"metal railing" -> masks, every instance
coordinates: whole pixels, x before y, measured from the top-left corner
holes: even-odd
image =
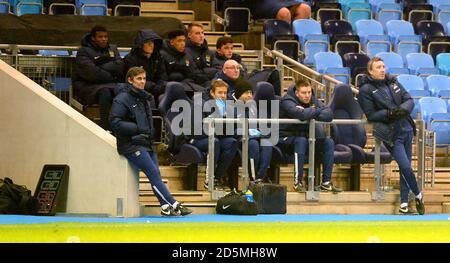
[[[208,191],[212,192],[212,199],[216,200],[225,194],[221,191],[214,191],[214,155],[215,123],[237,123],[242,125],[242,149],[243,191],[247,190],[247,179],[249,178],[248,169],[248,143],[249,137],[248,130],[249,124],[269,123],[288,124],[302,124],[309,123],[309,131],[308,174],[308,188],[306,195],[306,200],[318,201],[321,193],[314,188],[315,146],[316,137],[315,136],[315,124],[323,124],[327,125],[334,124],[338,125],[349,124],[367,124],[367,120],[339,119],[333,120],[330,122],[325,122],[317,121],[313,119],[309,121],[302,121],[294,119],[258,119],[214,118],[210,118],[203,121],[208,124],[208,143],[207,168]],[[379,201],[385,199],[385,194],[383,190],[382,170],[380,156],[380,151],[381,143],[377,138],[375,141],[375,182],[376,188],[371,194],[373,200]],[[418,185],[423,185],[423,174],[421,171],[419,176],[420,184]]]

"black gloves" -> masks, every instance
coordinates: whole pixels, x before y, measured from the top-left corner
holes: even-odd
[[[115,57],[111,57],[108,55],[109,56],[104,55],[106,56],[101,56],[97,57],[94,59],[96,67],[97,66],[99,66],[109,62],[113,60],[114,58]]]
[[[392,122],[395,121],[402,119],[409,115],[409,112],[402,108],[398,107],[393,109],[388,109],[388,113],[387,115],[388,121]]]

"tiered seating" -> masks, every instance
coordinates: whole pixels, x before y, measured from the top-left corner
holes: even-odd
[[[433,7],[434,12],[435,20],[439,22],[445,26],[449,21],[450,23],[450,0],[429,0],[429,2]]]
[[[391,52],[382,52],[375,55],[380,58],[384,61],[386,73],[393,75],[408,74],[409,74],[409,70],[408,69],[404,67],[404,63],[402,57],[398,54]]]
[[[360,48],[359,37],[353,34],[352,27],[347,21],[341,20],[328,20],[323,24],[322,28],[324,33],[328,35],[330,39],[330,43],[332,47],[332,50],[338,53],[342,56],[347,53],[353,52],[354,53],[360,53]]]
[[[301,44],[301,50],[305,53],[305,57],[303,61],[304,64],[311,65],[314,63],[314,55],[319,52],[324,52],[328,51],[329,44],[329,40],[328,35],[322,34],[322,30],[320,25],[317,21],[310,19],[297,19],[292,24],[293,28],[293,32],[298,36],[299,41]]]
[[[107,4],[106,0],[75,0],[75,5],[77,9],[77,13],[80,15],[93,16],[104,16],[108,14],[107,8]]]
[[[363,46],[363,49],[367,55],[371,58],[377,54],[381,52],[391,52],[391,43],[388,36],[384,34],[383,28],[379,22],[375,20],[360,20],[356,22],[356,31],[360,39]]]
[[[350,70],[348,67],[344,67],[341,57],[337,53],[331,52],[319,52],[314,55],[314,65],[317,71],[322,74],[332,75],[335,78],[345,84],[350,84]]]
[[[346,20],[350,22],[353,28],[355,29],[355,23],[360,20],[365,20],[372,19],[372,17],[371,6],[364,0],[340,0],[341,5],[343,6],[344,14]]]
[[[292,31],[291,25],[285,21],[281,20],[273,19],[266,19],[263,26],[264,30],[265,38],[265,42],[269,45],[271,49],[280,50],[282,51],[284,55],[288,56],[297,61],[298,61],[299,44],[297,35],[293,34]]]
[[[385,30],[386,28],[386,24],[388,21],[395,20],[402,20],[403,10],[401,5],[396,3],[389,3],[385,2],[387,3],[381,3],[376,7],[378,7],[376,12],[375,13],[375,19],[379,21],[382,25]]]
[[[112,14],[115,16],[140,16],[141,14],[141,1],[139,0],[117,0],[111,1],[111,0],[108,2],[112,2],[110,6],[112,10]]]
[[[423,80],[419,77],[415,75],[407,75],[403,74],[396,77],[398,81],[410,94],[413,97],[415,105],[411,114],[410,114],[413,119],[416,119],[419,111],[419,106],[418,101],[420,98],[430,96],[430,92],[429,91],[425,89],[425,86]]]
[[[446,75],[450,75],[450,53],[442,53],[436,56],[436,65],[439,69],[441,74]]]
[[[450,114],[448,113],[447,106],[444,100],[440,98],[434,97],[428,97],[422,98],[419,101],[420,112],[423,120],[425,121],[427,129],[436,133],[436,145],[443,145],[448,146],[450,143]]]
[[[43,14],[43,1],[41,0],[13,0],[9,2],[12,7],[13,7],[14,13],[15,14],[19,16],[27,14]]]
[[[10,9],[8,0],[0,0],[0,14],[5,14],[9,13],[9,9]]]
[[[404,19],[410,22],[414,25],[419,21],[426,20],[432,20],[433,16],[433,7],[424,0],[403,0],[404,10]]]
[[[63,3],[59,2],[55,2],[47,1],[47,4],[49,4],[49,6],[47,6],[48,13],[51,15],[59,15],[66,14],[75,15],[76,13],[76,9],[75,2],[73,1],[67,1]]]
[[[446,36],[444,28],[442,24],[438,22],[432,21],[419,21],[416,25],[415,29],[416,29],[417,34],[421,35],[423,40],[422,43],[424,47],[424,51],[430,54],[434,58],[436,58],[436,55],[440,53],[450,52],[450,37]]]
[[[433,59],[429,54],[421,53],[409,53],[406,57],[406,63],[409,70],[411,74],[414,74],[422,76],[427,76],[433,74],[439,74],[439,70],[435,67]]]
[[[342,20],[343,16],[341,8],[341,4],[339,3],[335,0],[325,0],[318,1],[320,0],[315,0],[310,2],[312,3],[311,7],[312,13],[316,14],[315,15],[315,19],[323,26],[326,21],[331,20]]]
[[[417,53],[421,52],[422,48],[422,40],[421,36],[415,35],[413,27],[411,23],[406,21],[400,20],[392,20],[386,23],[387,34],[389,35],[391,42],[394,46],[394,51],[402,56],[402,57],[405,62],[406,55],[410,53]]]
[[[344,66],[350,68],[351,72],[351,76],[352,82],[355,86],[359,86],[359,84],[358,80],[361,75],[362,77],[362,74],[366,74],[367,69],[367,65],[370,59],[367,55],[360,53],[348,53],[343,56],[343,58]]]
[[[429,91],[431,92],[431,96],[440,97],[444,97],[449,100],[450,96],[450,78],[446,76],[440,75],[431,75],[426,78],[426,80],[427,86]]]

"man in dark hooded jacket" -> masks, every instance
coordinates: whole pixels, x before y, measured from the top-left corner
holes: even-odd
[[[124,64],[115,45],[109,44],[108,39],[108,33],[105,27],[97,25],[92,28],[90,33],[86,34],[81,41],[81,47],[77,53],[75,67],[72,76],[72,80],[74,95],[79,99],[82,104],[90,104],[99,103],[100,111],[101,127],[106,130],[111,130],[108,119],[112,101],[114,96],[114,90],[118,82],[123,82],[123,76]]]
[[[410,214],[411,210],[408,207],[408,201],[409,191],[413,192],[415,196],[416,207],[418,214],[424,214],[425,210],[422,193],[419,189],[414,173],[411,166],[412,154],[412,142],[415,131],[415,124],[410,114],[414,106],[414,101],[404,87],[393,78],[386,76],[384,63],[382,59],[378,57],[374,57],[368,63],[368,71],[369,75],[361,79],[361,85],[358,96],[358,101],[369,122],[373,123],[373,133],[376,138],[382,141],[398,164],[400,169],[400,195],[401,201],[399,212],[403,214]]]
[[[149,92],[158,100],[158,96],[164,93],[166,84],[168,79],[164,63],[160,53],[160,49],[162,45],[162,38],[150,29],[143,29],[138,31],[134,41],[134,45],[130,53],[124,58],[125,64],[125,73],[132,67],[142,67],[146,72],[147,79],[146,81],[145,90]]]
[[[210,82],[214,77],[218,70],[212,66],[212,61],[215,54],[208,48],[208,44],[205,38],[202,24],[192,23],[188,26],[188,39],[186,42],[186,52],[190,57],[192,62],[190,64],[192,74],[193,72],[193,77],[196,83],[202,83],[201,85],[205,87],[209,87]]]
[[[302,121],[308,121],[313,120],[330,122],[333,118],[333,114],[328,106],[324,106],[319,100],[312,95],[311,85],[308,81],[300,79],[296,83],[294,87],[289,88],[287,94],[281,98],[280,118],[285,118],[296,119]],[[294,152],[295,159],[294,188],[297,192],[301,192],[305,191],[302,181],[303,171],[303,167],[308,147],[309,129],[309,123],[304,124],[280,124],[280,140],[278,145],[285,151],[290,152]],[[327,138],[322,124],[316,124],[316,144],[318,152],[322,153],[323,171],[322,183],[319,188],[323,191],[341,192],[343,190],[331,184],[331,179],[334,160],[334,142],[331,138]]]

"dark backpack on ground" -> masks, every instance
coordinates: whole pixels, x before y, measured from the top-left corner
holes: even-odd
[[[36,198],[31,195],[31,191],[24,186],[14,184],[10,178],[0,179],[0,214],[36,214],[39,204]]]
[[[217,214],[245,215],[257,215],[257,207],[255,202],[248,202],[244,194],[240,192],[236,192],[235,190],[230,193],[226,195],[218,200],[216,206],[216,210]]]

